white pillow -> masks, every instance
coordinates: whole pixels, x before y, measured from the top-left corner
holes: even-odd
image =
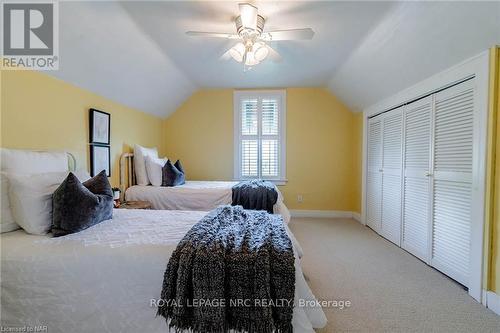
[[[1,171],[10,173],[27,174],[37,173],[58,172],[63,172],[68,170],[68,155],[64,152],[42,152],[23,150],[1,148]]]
[[[162,169],[163,167],[166,163],[168,159],[166,158],[160,159],[162,158],[156,158],[149,156],[147,156],[145,160],[145,164],[148,178],[149,178],[150,183],[154,186],[161,186],[162,184]]]
[[[50,231],[52,220],[52,196],[54,192],[67,176],[69,172],[57,172],[53,173],[31,174],[7,174],[9,181],[9,196],[12,209],[12,213],[16,222],[20,226],[28,233],[32,234],[43,235]],[[87,172],[74,172],[80,181],[84,181],[90,178]]]
[[[134,167],[136,176],[137,184],[140,185],[149,185],[150,183],[147,173],[145,163],[145,157],[150,156],[158,159],[158,152],[156,147],[152,148],[146,148],[136,144],[134,147]]]
[[[12,214],[10,202],[8,195],[8,178],[4,172],[0,172],[0,201],[1,199],[0,206],[0,231],[1,233],[13,231],[19,229],[19,225],[16,223]]]

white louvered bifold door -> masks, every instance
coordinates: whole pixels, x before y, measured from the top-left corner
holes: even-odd
[[[396,244],[400,246],[401,224],[401,180],[402,158],[402,133],[403,129],[402,122],[402,107],[388,112],[383,115],[382,128],[382,196],[381,235]]]
[[[428,263],[430,259],[429,253],[430,209],[430,188],[431,132],[432,96],[430,96],[407,105],[405,115],[404,156],[404,167],[403,190],[404,194],[403,207],[402,240],[401,246],[406,250]]]
[[[376,117],[368,120],[368,132],[367,153],[368,157],[367,172],[367,194],[366,198],[367,202],[367,212],[366,216],[367,220],[367,225],[377,232],[379,232],[381,228],[381,211],[382,189],[382,117]]]
[[[469,279],[470,242],[471,230],[471,205],[473,154],[474,102],[473,79],[465,82],[435,94],[434,135],[434,155],[432,225],[431,264],[459,282],[467,286]]]

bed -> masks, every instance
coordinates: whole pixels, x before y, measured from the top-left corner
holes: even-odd
[[[159,298],[163,274],[170,255],[178,242],[190,228],[207,213],[202,211],[114,210],[114,217],[81,232],[57,238],[30,235],[21,230],[1,234],[1,280],[1,326],[46,326],[49,332],[168,332],[164,318],[155,317],[156,308],[150,304]],[[321,307],[295,307],[293,315],[294,332],[313,332],[315,328],[323,327],[327,322]],[[295,299],[315,300],[302,274],[298,252],[294,249],[296,278]],[[288,231],[294,243],[293,235]]]
[[[120,162],[120,187],[124,195],[125,201],[149,201],[152,205],[153,209],[206,211],[211,210],[220,205],[231,204],[232,200],[232,187],[239,182],[229,181],[188,181],[183,185],[173,187],[155,186],[146,185],[148,186],[135,185],[133,153],[126,153],[122,155]],[[287,224],[290,220],[290,213],[287,207],[285,206],[281,192],[278,189],[278,199],[274,207],[274,213],[282,215]]]

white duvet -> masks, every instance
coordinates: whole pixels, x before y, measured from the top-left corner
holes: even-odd
[[[175,210],[208,211],[213,209],[221,205],[231,204],[232,200],[232,187],[238,183],[229,181],[186,181],[185,184],[173,187],[155,186],[144,186],[136,185],[127,189],[125,195],[126,200],[135,201],[149,201],[154,209]],[[283,196],[278,189],[278,200],[274,207],[274,213],[282,215],[287,224],[290,220],[290,213],[283,201]]]
[[[155,317],[156,308],[151,305],[151,300],[159,298],[164,272],[170,255],[177,243],[191,227],[204,216],[206,212],[145,210],[115,210],[113,219],[101,223],[82,232],[58,238],[30,235],[21,230],[1,234],[1,326],[47,326],[49,332],[168,332],[164,318]],[[294,332],[313,332],[313,328],[323,327],[326,323],[326,318],[321,308],[303,308],[295,306],[293,320]],[[295,252],[296,280],[295,299],[315,300],[303,276],[298,253]]]

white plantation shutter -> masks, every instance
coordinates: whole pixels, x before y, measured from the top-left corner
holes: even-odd
[[[262,100],[262,134],[265,135],[275,135],[275,136],[279,135],[279,108],[277,99],[271,99],[267,98]]]
[[[279,177],[279,165],[280,161],[279,150],[279,100],[276,98],[263,98],[262,101],[261,127],[262,131],[261,152],[261,176],[264,178],[273,178]]]
[[[279,177],[279,143],[277,139],[273,140],[262,140],[262,146],[261,151],[262,149],[261,155],[262,155],[261,159],[262,177]]]
[[[241,151],[242,156],[241,161],[242,161],[241,172],[242,176],[247,177],[258,177],[258,140],[241,140]]]
[[[249,98],[240,100],[241,123],[240,121],[242,139],[241,142],[241,175],[244,177],[258,177],[258,98]]]
[[[258,115],[257,111],[258,99],[245,99],[241,101],[240,109],[241,107],[241,131],[242,135],[258,135]]]
[[[235,179],[254,178],[259,178],[273,180],[284,180],[285,176],[284,156],[285,152],[284,131],[285,97],[284,91],[236,91],[235,96]]]

